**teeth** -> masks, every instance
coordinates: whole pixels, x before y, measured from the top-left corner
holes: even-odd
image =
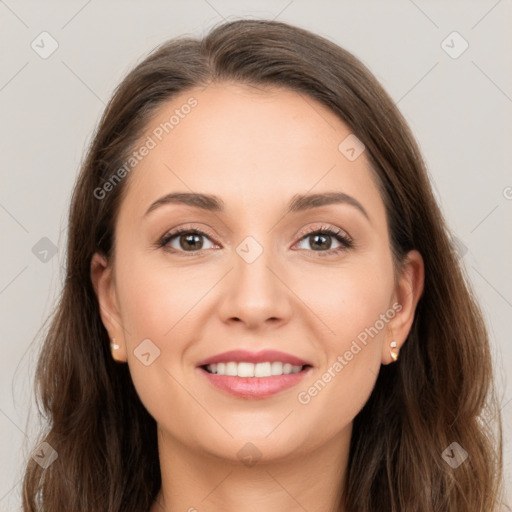
[[[255,364],[248,362],[227,362],[208,365],[206,367],[207,371],[214,374],[243,377],[266,377],[299,373],[303,367],[301,366],[295,366],[288,363],[276,362],[264,362]]]

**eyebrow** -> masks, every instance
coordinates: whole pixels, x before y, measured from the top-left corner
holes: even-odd
[[[367,212],[360,202],[353,197],[342,192],[325,192],[327,193],[302,194],[297,194],[293,196],[288,205],[286,214],[304,211],[315,208],[333,204],[347,204],[356,208],[371,222]],[[209,194],[178,192],[170,193],[158,199],[152,203],[144,215],[144,217],[161,206],[169,204],[182,204],[213,212],[223,212],[225,209],[225,204],[223,200],[217,196]]]

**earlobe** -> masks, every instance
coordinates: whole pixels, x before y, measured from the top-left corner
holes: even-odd
[[[95,253],[91,260],[90,273],[92,282],[98,302],[100,316],[103,324],[108,333],[111,342],[110,344],[112,356],[116,361],[126,361],[122,323],[117,304],[116,295],[112,274],[112,268],[108,263],[107,259],[100,253]]]
[[[387,339],[383,350],[382,359],[382,364],[388,364],[397,360],[400,349],[405,342],[410,331],[414,320],[416,308],[419,300],[423,292],[424,284],[424,263],[421,255],[417,250],[413,250],[408,253],[403,264],[400,277],[395,291],[394,298],[395,302],[402,306],[388,325],[388,330],[393,333],[392,337]]]

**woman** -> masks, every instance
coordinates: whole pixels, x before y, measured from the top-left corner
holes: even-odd
[[[202,40],[185,38],[169,41],[153,52],[123,80],[106,109],[78,178],[70,210],[67,273],[63,294],[42,350],[36,377],[39,395],[50,424],[27,466],[24,488],[24,510],[152,511],[282,510],[339,511],[488,511],[497,509],[501,490],[501,423],[494,392],[488,336],[480,311],[450,243],[450,233],[433,196],[425,165],[404,119],[372,74],[351,54],[323,38],[285,23],[260,20],[240,20],[217,26]]]

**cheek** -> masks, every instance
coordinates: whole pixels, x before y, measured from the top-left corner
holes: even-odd
[[[393,289],[393,276],[391,263],[383,256],[380,260],[377,258],[353,260],[337,267],[325,268],[321,269],[317,272],[303,272],[301,278],[295,279],[294,291],[308,307],[313,314],[310,318],[316,318],[323,337],[332,350],[342,351],[348,342],[375,324],[388,308]],[[381,321],[377,326],[382,329]]]
[[[330,278],[316,279],[322,290],[305,286],[300,293],[309,293],[305,301],[322,321],[322,349],[327,355],[325,362],[315,375],[298,390],[297,397],[303,419],[314,423],[309,428],[316,428],[318,419],[333,435],[341,426],[349,424],[363,407],[372,392],[380,368],[382,344],[385,340],[387,325],[394,315],[394,311],[390,306],[389,302],[393,289],[393,277],[391,261],[383,257],[361,265],[355,264],[350,268],[346,267],[337,269],[331,273]],[[326,411],[329,411],[329,422],[325,421]]]
[[[206,275],[200,273],[192,267],[187,268],[171,265],[162,258],[139,256],[120,262],[121,271],[118,276],[118,290],[123,323],[128,333],[129,342],[132,346],[146,338],[154,339],[161,349],[167,340],[172,339],[174,344],[180,339],[176,335],[188,322],[181,319],[188,320],[193,313],[194,306],[212,285],[214,281]]]
[[[188,348],[194,344],[197,339],[197,327],[200,323],[201,306],[200,301],[219,278],[211,273],[200,273],[197,268],[172,267],[163,259],[138,257],[133,256],[118,260],[117,283],[119,301],[126,342],[128,363],[133,383],[142,402],[153,417],[166,423],[165,417],[167,409],[165,402],[180,410],[187,410],[187,401],[190,397],[179,384],[183,381],[183,367],[191,362],[185,360]]]

